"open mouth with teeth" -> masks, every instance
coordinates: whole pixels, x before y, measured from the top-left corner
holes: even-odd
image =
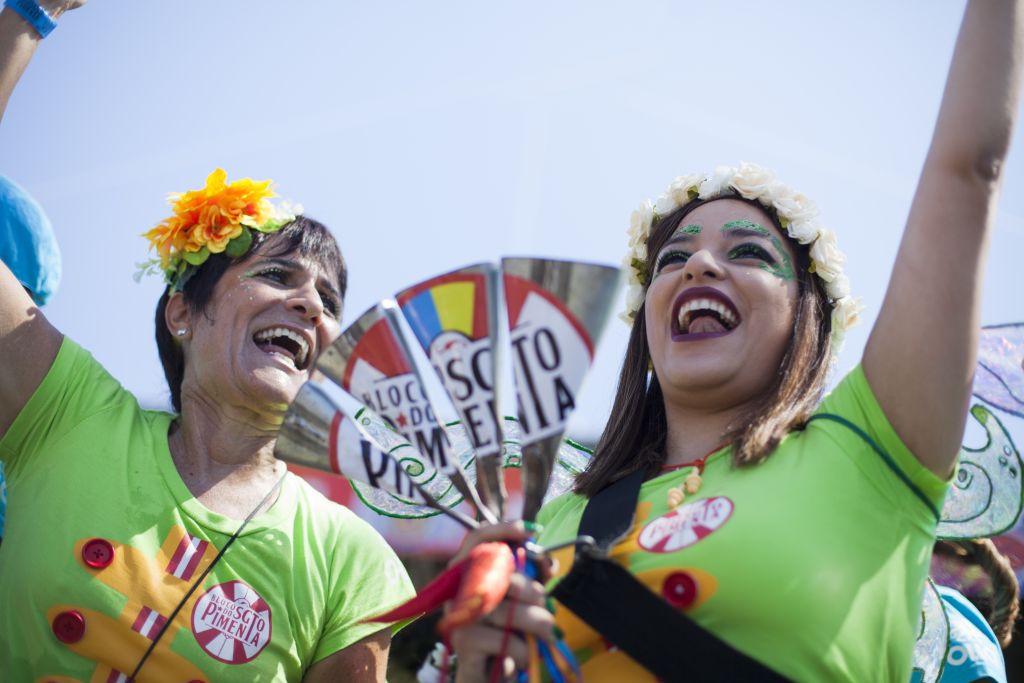
[[[719,293],[715,292],[716,296],[705,296],[686,293],[675,303],[672,326],[673,339],[697,339],[727,334],[737,327],[741,321],[740,317],[734,306]]]
[[[253,341],[264,353],[276,354],[290,361],[298,371],[304,370],[308,367],[307,363],[309,359],[309,345],[306,339],[298,333],[283,327],[274,327],[262,330],[253,335]]]

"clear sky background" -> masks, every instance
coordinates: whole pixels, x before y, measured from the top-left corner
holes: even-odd
[[[136,263],[148,258],[142,233],[167,215],[166,193],[200,187],[209,171],[222,165],[230,177],[273,178],[278,191],[333,228],[352,272],[344,325],[376,301],[440,271],[505,255],[536,255],[619,263],[630,212],[644,197],[656,197],[675,175],[747,159],[775,169],[782,179],[815,199],[847,254],[849,279],[867,307],[864,323],[850,334],[839,369],[856,364],[881,300],[930,137],[964,2],[949,0],[837,2],[399,2],[162,1],[95,0],[67,16],[41,47],[12,100],[0,130],[0,171],[27,187],[47,209],[65,254],[63,285],[45,313],[60,329],[92,351],[147,406],[165,406],[167,395],[153,340],[153,311],[162,283],[131,281]],[[1007,169],[987,277],[983,323],[1024,320],[1021,277],[1024,248],[1024,139],[1019,126]],[[627,329],[613,321],[571,430],[585,439],[598,433],[609,406]]]

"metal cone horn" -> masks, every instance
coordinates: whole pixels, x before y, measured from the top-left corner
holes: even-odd
[[[559,445],[569,418],[577,403],[577,393],[592,362],[597,344],[608,320],[621,282],[620,269],[597,264],[530,258],[507,258],[502,260],[504,292],[510,331],[510,347],[519,409],[518,414],[522,434],[524,497],[523,519],[532,520],[542,504]]]

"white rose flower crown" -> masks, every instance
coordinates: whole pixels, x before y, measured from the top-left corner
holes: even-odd
[[[822,280],[832,311],[832,351],[834,356],[841,346],[846,330],[855,325],[863,307],[860,300],[851,296],[849,282],[842,269],[845,258],[838,248],[834,233],[822,225],[818,218],[819,211],[811,200],[776,179],[772,171],[742,161],[739,166],[720,166],[711,174],[693,174],[676,177],[655,203],[647,199],[632,213],[628,232],[629,250],[623,262],[629,281],[626,309],[619,317],[631,326],[645,297],[650,278],[647,269],[647,244],[652,227],[661,219],[694,200],[708,200],[735,196],[758,201],[762,206],[774,210],[781,226],[791,238],[803,245],[810,245],[810,271]]]

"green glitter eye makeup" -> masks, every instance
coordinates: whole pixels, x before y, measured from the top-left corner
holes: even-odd
[[[666,267],[673,264],[677,264],[681,265],[685,264],[691,254],[686,252],[677,250],[671,250],[661,255],[658,260],[655,269],[655,276],[659,273]]]
[[[738,245],[729,255],[734,258],[756,258],[762,260],[760,268],[786,281],[796,280],[796,274],[789,256],[781,239],[767,229],[755,222],[744,219],[727,222],[722,227],[723,232],[742,232],[757,235],[768,239],[778,253],[781,261],[777,261],[768,251],[756,244],[751,243]]]

